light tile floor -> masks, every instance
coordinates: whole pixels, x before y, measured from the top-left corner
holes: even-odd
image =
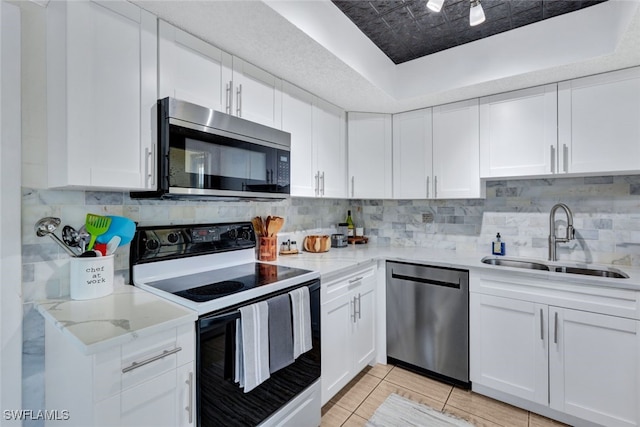
[[[465,419],[476,426],[485,427],[493,426],[516,427],[557,427],[565,425],[544,417],[472,392],[465,390],[431,379],[396,366],[379,364],[373,367],[368,367],[363,371],[322,408],[322,427],[350,427],[363,426],[383,401],[392,393],[396,393],[404,397]]]

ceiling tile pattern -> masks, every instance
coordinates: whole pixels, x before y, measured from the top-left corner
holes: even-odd
[[[597,4],[606,0],[480,0],[486,16],[486,22],[474,27],[469,26],[470,0],[445,0],[442,10],[437,13],[430,10],[426,7],[427,0],[331,0],[354,24],[396,64],[398,64],[510,30]]]

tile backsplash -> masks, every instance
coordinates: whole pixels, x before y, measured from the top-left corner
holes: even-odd
[[[35,222],[46,215],[62,218],[62,225],[81,226],[87,213],[127,216],[142,225],[246,221],[256,216],[277,215],[286,218],[281,238],[299,239],[307,233],[331,233],[337,224],[345,219],[347,210],[351,209],[357,226],[363,226],[372,244],[398,246],[421,246],[449,251],[490,253],[490,243],[499,231],[506,244],[506,255],[546,258],[550,208],[561,201],[573,211],[576,240],[558,246],[558,258],[563,259],[640,267],[640,176],[606,176],[602,177],[493,181],[487,183],[486,199],[456,200],[342,200],[318,198],[293,198],[274,202],[166,201],[131,200],[128,193],[23,189],[22,210],[23,299],[24,305],[23,340],[23,403],[25,408],[44,409],[44,334],[43,319],[33,308],[32,301],[69,295],[68,255],[48,238],[35,236]],[[128,277],[128,245],[116,252],[116,274]],[[559,210],[556,218],[559,234],[563,236],[566,219]],[[28,425],[42,425],[35,421]]]
[[[246,221],[257,215],[278,215],[286,218],[281,237],[300,238],[308,232],[333,232],[337,223],[345,219],[347,209],[351,209],[357,225],[362,224],[372,244],[398,246],[417,246],[456,251],[489,253],[490,243],[499,231],[506,244],[507,255],[546,258],[549,229],[549,211],[555,203],[562,202],[568,205],[574,213],[575,241],[558,245],[558,258],[598,263],[640,266],[640,176],[606,176],[600,177],[494,181],[487,182],[487,199],[449,200],[344,200],[317,198],[294,198],[272,202],[236,201],[131,200],[128,193],[23,189],[22,217],[23,259],[23,293],[25,302],[68,295],[68,256],[49,238],[36,236],[32,228],[38,219],[45,216],[61,217],[63,225],[82,226],[86,213],[126,216],[143,225]],[[126,275],[128,267],[128,245],[116,253],[116,271]],[[563,235],[566,219],[560,210],[556,216],[558,235]]]

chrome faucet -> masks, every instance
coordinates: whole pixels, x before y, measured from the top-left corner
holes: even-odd
[[[549,239],[549,261],[557,261],[557,242],[565,243],[575,238],[575,230],[573,226],[573,218],[572,213],[569,207],[562,203],[558,203],[551,208],[549,220],[550,230],[548,241]],[[556,230],[554,218],[555,218],[555,214],[558,208],[562,208],[565,212],[567,219],[566,238],[560,238],[556,237]]]

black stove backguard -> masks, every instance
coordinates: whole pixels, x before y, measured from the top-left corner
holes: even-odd
[[[193,256],[197,256],[243,249],[254,248],[256,244],[256,236],[251,222],[239,222],[235,223],[227,223],[184,225],[180,226],[174,225],[137,227],[130,249],[130,270],[135,265],[144,263],[168,260]]]
[[[320,280],[315,280],[228,308],[212,314],[202,316],[197,323],[197,375],[198,425],[203,427],[254,426],[258,425],[319,379],[321,371],[320,314]],[[299,286],[308,286],[310,295],[312,339],[312,349],[298,357],[293,364],[271,374],[270,378],[246,394],[234,381],[236,322],[240,315],[238,310],[240,306],[257,302],[285,293]]]

